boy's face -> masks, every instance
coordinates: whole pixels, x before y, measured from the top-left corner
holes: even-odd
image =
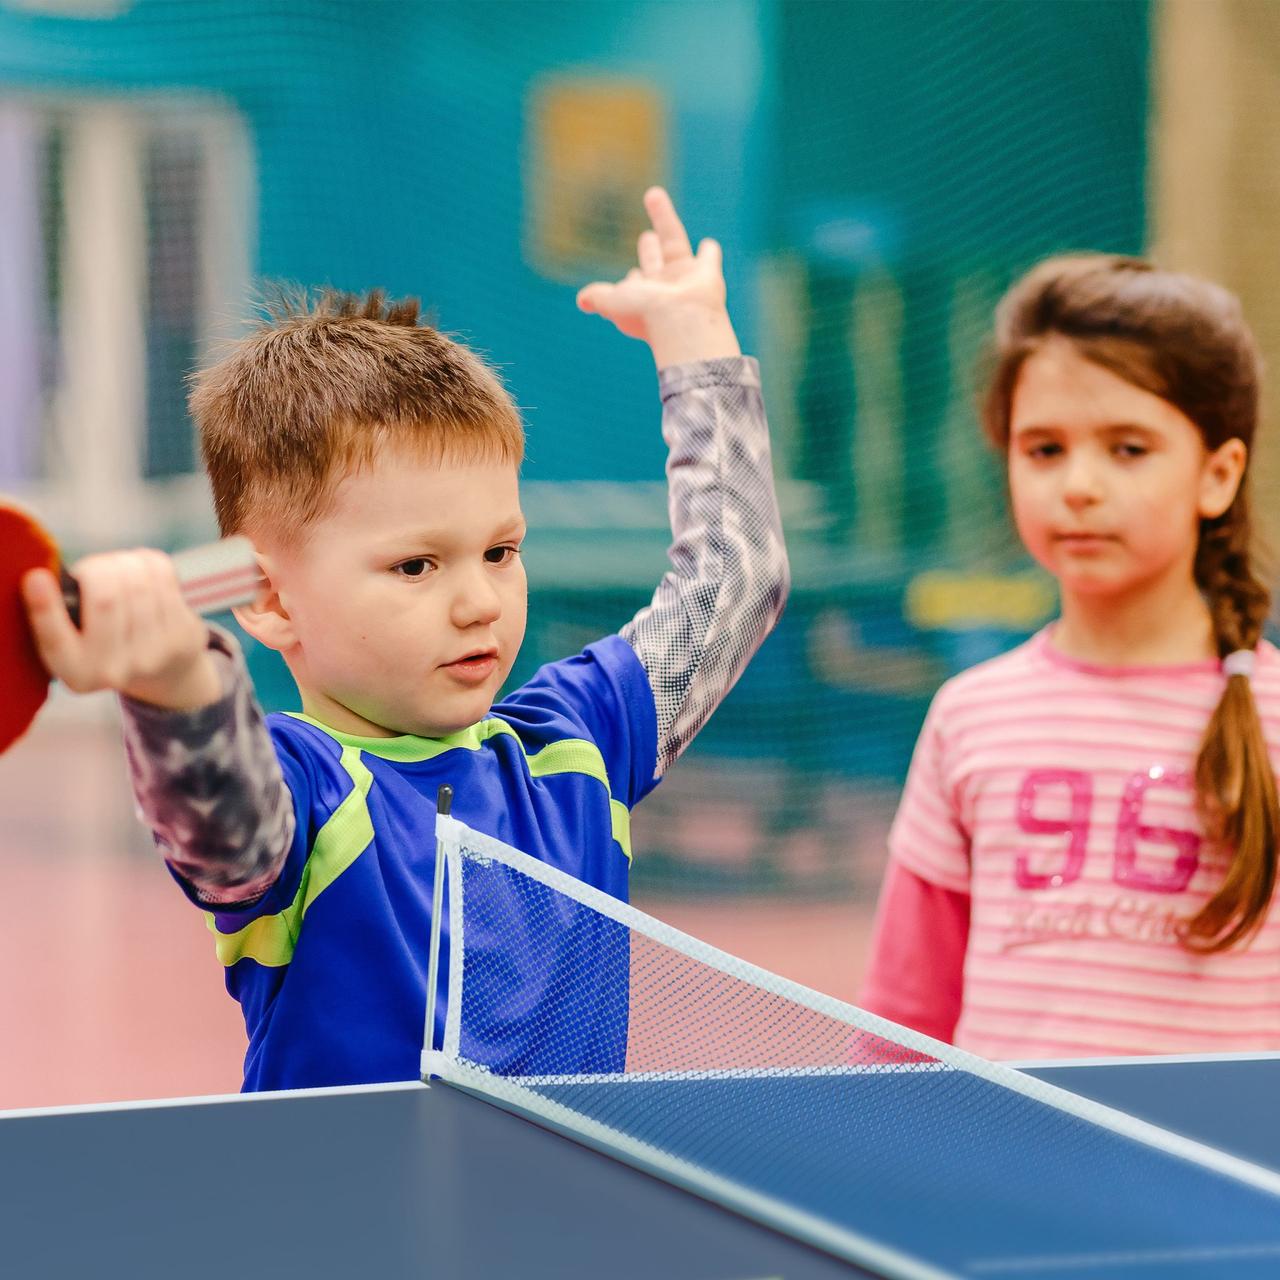
[[[525,634],[527,604],[526,576],[518,551],[527,530],[520,507],[516,466],[506,461],[425,461],[406,449],[382,450],[372,465],[343,479],[331,510],[309,527],[302,545],[277,549],[271,560],[290,643],[280,646],[302,693],[305,712],[331,727],[357,735],[411,734],[437,738],[483,720],[511,669]]]

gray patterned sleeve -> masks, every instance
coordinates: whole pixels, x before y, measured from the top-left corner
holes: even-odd
[[[218,702],[194,711],[175,711],[121,697],[125,744],[139,815],[150,828],[167,861],[206,906],[249,905],[270,889],[282,867],[294,835],[293,805],[237,644],[225,631],[209,627],[209,648],[221,674],[224,693]]]
[[[756,360],[737,356],[668,368],[660,373],[664,437],[669,449],[667,469],[673,542],[668,555],[672,566],[659,585],[651,602],[620,630],[643,664],[654,692],[658,730],[658,776],[674,763],[731,688],[780,615],[789,589],[789,572],[772,474],[769,439]]]

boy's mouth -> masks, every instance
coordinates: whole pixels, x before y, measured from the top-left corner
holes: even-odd
[[[496,647],[471,652],[458,659],[443,665],[443,669],[455,678],[465,683],[479,683],[488,678],[496,668],[498,663],[498,653]]]

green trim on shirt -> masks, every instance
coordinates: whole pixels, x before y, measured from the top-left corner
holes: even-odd
[[[467,728],[439,738],[426,738],[409,735],[382,737],[357,736],[338,731],[303,713],[289,712],[290,717],[311,725],[321,731],[344,747],[350,747],[389,761],[401,763],[417,763],[434,758],[450,750],[460,748],[477,751],[488,738],[504,733],[519,738],[511,726],[499,718],[489,718]]]
[[[218,931],[213,913],[206,916],[208,926],[215,936],[218,959],[227,967],[246,957],[271,968],[289,964],[306,912],[317,897],[345,871],[373,841],[374,831],[366,799],[373,781],[371,773],[361,760],[358,748],[344,746],[340,758],[340,764],[352,779],[353,788],[319,830],[301,875],[300,885],[291,904],[279,913],[257,918],[239,930],[229,934]]]
[[[631,863],[630,812],[622,802],[614,798],[602,754],[593,742],[574,738],[558,740],[530,756],[512,726],[495,717],[436,740],[406,735],[391,737],[362,737],[339,732],[304,714],[287,713],[327,734],[341,745],[340,765],[352,778],[353,788],[318,832],[292,903],[281,912],[257,918],[233,934],[218,931],[213,913],[206,913],[207,925],[215,937],[218,960],[228,967],[247,957],[267,967],[282,967],[291,961],[305,913],[318,896],[369,847],[375,835],[366,800],[373,777],[360,758],[362,752],[396,763],[420,763],[455,749],[477,750],[490,738],[506,734],[516,739],[532,778],[574,773],[592,777],[604,786],[609,799],[612,837]]]
[[[519,745],[532,777],[540,777],[568,773],[578,773],[597,779],[607,790],[610,802],[612,834],[630,863],[633,857],[630,834],[630,815],[625,805],[614,797],[602,754],[596,745],[584,739],[565,739],[551,743],[532,755],[528,754],[514,729],[505,721],[493,716],[457,732],[434,739],[405,735],[390,737],[371,737],[351,735],[338,731],[303,713],[288,713],[293,718],[309,724],[330,736],[345,748],[353,748],[392,762],[415,763],[431,759],[454,749],[478,750],[489,739],[503,734],[512,736]]]

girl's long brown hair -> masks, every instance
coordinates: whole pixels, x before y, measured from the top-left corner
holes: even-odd
[[[1155,268],[1145,260],[1106,255],[1056,257],[1039,264],[1011,288],[997,308],[994,362],[983,405],[984,427],[991,442],[1007,455],[1012,397],[1023,362],[1050,338],[1068,339],[1082,356],[1172,404],[1197,426],[1207,449],[1214,450],[1233,437],[1242,440],[1251,455],[1258,414],[1259,358],[1236,297],[1217,285]],[[1208,837],[1234,851],[1226,878],[1215,895],[1185,927],[1184,944],[1201,952],[1221,951],[1252,937],[1263,921],[1275,886],[1280,835],[1280,798],[1248,677],[1231,676],[1207,728],[1195,766],[1197,803]],[[1252,563],[1252,526],[1246,473],[1234,501],[1222,516],[1202,521],[1193,573],[1210,609],[1219,656],[1257,647],[1270,603],[1270,593]]]

